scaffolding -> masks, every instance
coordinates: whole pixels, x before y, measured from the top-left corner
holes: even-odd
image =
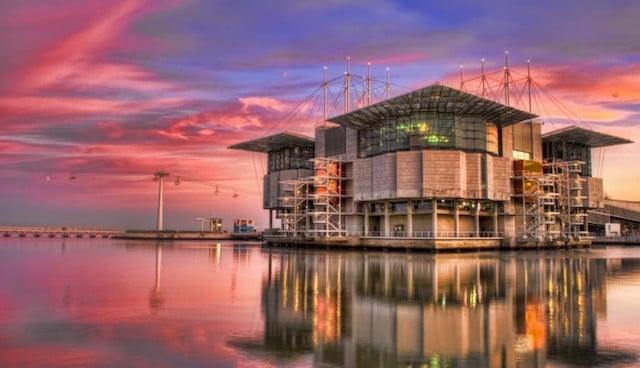
[[[312,160],[314,164],[313,189],[314,189],[313,200],[313,212],[311,212],[313,223],[313,236],[318,237],[339,237],[346,236],[346,229],[344,215],[342,211],[344,192],[344,181],[346,180],[344,166],[340,159],[322,158],[316,158]]]
[[[555,178],[555,184],[558,195],[557,204],[559,211],[558,217],[560,221],[560,226],[561,236],[565,239],[578,239],[589,235],[586,229],[587,208],[586,203],[586,196],[583,195],[584,184],[586,180],[582,176],[584,161],[573,160],[575,161],[554,161],[544,164],[545,173]]]
[[[588,235],[585,224],[588,209],[585,205],[585,198],[582,194],[585,179],[581,177],[583,161],[555,161],[543,164],[537,161],[523,160],[514,160],[513,193],[517,209],[518,223],[516,233],[521,240],[543,241],[547,242],[559,240],[575,240]]]
[[[295,180],[286,180],[279,183],[281,188],[280,192],[283,196],[279,197],[281,210],[279,217],[281,219],[283,232],[292,236],[299,236],[305,234],[305,232],[311,229],[309,213],[311,206],[310,195],[313,191],[313,186],[310,178],[304,178]]]

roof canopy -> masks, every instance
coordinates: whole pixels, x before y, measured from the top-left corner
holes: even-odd
[[[276,151],[286,147],[305,147],[314,148],[314,141],[312,138],[299,134],[288,132],[284,132],[278,134],[249,141],[247,141],[235,144],[229,147],[231,149],[235,149],[258,152],[265,152]]]
[[[446,86],[435,84],[354,111],[328,119],[329,121],[358,130],[366,129],[381,124],[386,120],[410,115],[415,112],[425,111],[448,112],[458,115],[468,115],[479,116],[500,126],[505,126],[537,117],[536,115],[514,108],[471,94]]]
[[[543,141],[580,143],[594,148],[630,143],[634,143],[630,140],[610,135],[574,126],[569,127],[546,133],[541,136]]]

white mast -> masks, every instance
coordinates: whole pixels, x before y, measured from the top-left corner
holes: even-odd
[[[350,57],[347,57],[346,63],[347,69],[345,73],[344,84],[344,113],[348,113],[350,110],[350,85],[351,81],[350,66]]]
[[[326,114],[327,106],[327,94],[328,90],[327,73],[327,66],[324,66],[323,87],[323,97],[322,101],[323,105],[323,127],[326,128],[327,118],[327,112]]]
[[[158,201],[157,224],[157,230],[162,231],[163,229],[163,178],[170,174],[165,172],[161,171],[154,173],[154,177],[159,183]]]
[[[371,64],[369,61],[367,64],[368,69],[367,70],[366,89],[366,99],[365,101],[367,107],[371,104]]]
[[[510,74],[509,69],[509,52],[505,50],[505,62],[504,75],[505,83],[504,81],[505,95],[505,105],[509,106],[510,103],[509,98],[509,78]]]
[[[486,84],[487,82],[485,72],[485,58],[481,59],[481,66],[482,74],[481,78],[482,84],[482,97],[486,97]]]
[[[460,65],[460,90],[463,91],[464,91],[464,86],[463,69],[463,65]]]
[[[388,99],[391,97],[391,93],[390,74],[390,69],[388,66],[386,69],[386,76],[385,89],[386,99]]]
[[[528,96],[528,106],[529,112],[532,112],[532,81],[530,71],[530,60],[527,60],[527,76]]]

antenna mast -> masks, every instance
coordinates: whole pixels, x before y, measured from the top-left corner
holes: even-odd
[[[509,52],[505,50],[505,61],[504,76],[505,80],[504,84],[505,92],[505,105],[509,106],[510,102],[509,101],[509,78],[510,74],[509,69]]]
[[[386,99],[389,99],[391,96],[391,92],[390,73],[390,69],[388,66],[386,69],[386,76],[385,89]]]
[[[481,76],[482,88],[482,97],[486,97],[486,84],[487,82],[485,72],[485,58],[481,59],[481,68],[482,72]]]
[[[323,96],[322,100],[323,110],[323,127],[326,128],[327,118],[327,112],[326,114],[327,106],[327,95],[328,89],[327,74],[327,68],[328,67],[324,66],[324,70],[323,83],[322,88],[323,86]]]
[[[368,107],[371,103],[371,62],[367,62],[367,70],[366,89],[366,96],[365,103]]]
[[[346,69],[344,81],[344,113],[348,113],[350,110],[350,85],[351,81],[350,66],[350,57],[347,57],[346,62],[347,69]]]
[[[528,104],[529,112],[532,112],[532,82],[530,70],[530,60],[527,60],[527,77],[528,97]]]

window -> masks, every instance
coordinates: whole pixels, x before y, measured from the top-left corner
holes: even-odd
[[[358,132],[359,157],[369,157],[388,152],[407,150],[412,150],[452,148],[475,152],[487,152],[495,154],[499,154],[499,138],[497,125],[475,116],[456,116],[452,113],[434,112],[417,112],[410,115],[386,120],[375,126]]]
[[[314,155],[314,149],[310,147],[287,147],[279,150],[268,152],[268,173],[285,170],[294,169],[312,169],[313,167],[311,160]]]
[[[530,160],[531,158],[531,153],[527,152],[520,151],[516,150],[513,150],[513,158],[519,160]]]

